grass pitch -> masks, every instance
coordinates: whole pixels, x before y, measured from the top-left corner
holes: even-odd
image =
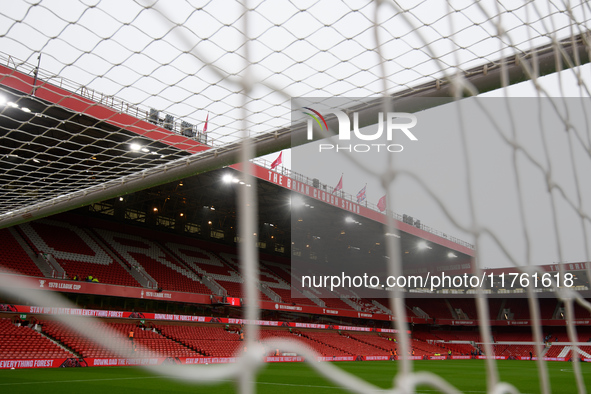
[[[134,393],[209,393],[220,394],[236,392],[234,383],[228,381],[210,386],[197,386],[174,382],[165,377],[151,375],[139,369],[131,367],[97,367],[93,368],[0,370],[0,392],[39,393],[129,394]],[[284,364],[269,364],[259,375],[257,381],[257,393],[296,393],[339,393],[344,392],[325,379],[319,376],[304,363],[288,363]],[[486,393],[485,362],[480,360],[446,360],[444,361],[422,361],[414,362],[415,370],[432,372],[441,376],[463,392],[474,393]],[[498,370],[502,380],[512,383],[523,393],[539,393],[538,376],[535,362],[525,361],[497,361]],[[341,368],[383,388],[391,387],[392,377],[397,371],[398,362],[343,362],[335,364]],[[553,393],[571,394],[577,392],[572,365],[568,362],[547,362]],[[581,365],[587,390],[591,392],[591,363]],[[422,393],[435,393],[431,387],[422,387],[418,391]]]

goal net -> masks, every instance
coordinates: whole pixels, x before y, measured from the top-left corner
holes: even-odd
[[[238,162],[245,163],[292,147],[290,168],[284,163],[284,173],[301,173],[328,185],[324,192],[371,210],[384,224],[383,231],[362,236],[384,240],[381,273],[397,279],[410,272],[402,265],[407,251],[398,234],[401,222],[469,250],[470,277],[482,278],[482,283],[457,286],[465,294],[473,294],[484,355],[494,355],[488,296],[527,297],[535,355],[543,355],[545,338],[539,300],[551,296],[563,302],[568,338],[573,349],[572,382],[579,393],[585,393],[575,311],[591,310],[586,300],[591,272],[588,247],[591,147],[589,119],[589,29],[591,10],[587,2],[510,1],[389,1],[361,2],[319,1],[171,2],[96,2],[15,1],[0,11],[1,72],[0,77],[0,228],[4,228],[159,185]],[[199,384],[234,379],[242,393],[254,392],[264,352],[279,347],[315,360],[313,351],[294,341],[259,341],[258,325],[246,324],[246,351],[235,364],[188,368],[150,367],[154,372]],[[245,295],[244,320],[259,321],[256,188],[243,187],[238,196],[239,255]],[[412,358],[402,356],[391,392],[417,392],[419,386],[448,393],[459,392],[442,377],[414,370]],[[328,363],[311,363],[312,367],[336,385],[352,392],[378,392],[379,388]],[[404,334],[409,328],[404,298],[410,295],[409,286],[392,286],[388,294],[395,329]],[[70,306],[53,295],[37,296],[5,282],[0,291],[21,297],[32,305]],[[514,387],[500,378],[495,357],[486,357],[487,393],[516,392]],[[94,331],[91,321],[63,318],[64,322],[115,352],[122,346]],[[546,360],[536,357],[540,393],[552,392]],[[412,348],[407,335],[397,336],[403,356]],[[433,297],[444,297],[454,286],[431,288]],[[243,166],[245,184],[257,183],[248,166]],[[514,276],[494,270],[511,266]],[[294,244],[302,241],[294,224]],[[554,267],[551,275],[542,269],[541,265]],[[348,139],[342,121],[351,126]]]

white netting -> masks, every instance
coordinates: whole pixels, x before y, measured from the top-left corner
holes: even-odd
[[[119,132],[106,126],[83,123],[78,114],[96,106],[93,102],[64,116],[70,125],[59,125],[68,99],[86,98],[116,110],[103,121],[122,125],[119,115],[128,113],[134,117],[126,127],[138,126],[140,121],[150,120],[150,108],[162,112],[154,124],[182,133],[183,121],[189,123],[195,139],[217,149],[187,157],[186,164],[207,160],[226,164],[217,154],[238,149],[234,143],[242,140],[242,161],[253,157],[253,144],[290,124],[290,97],[368,97],[436,91],[447,83],[457,98],[480,91],[463,71],[480,67],[483,78],[494,69],[498,72],[480,90],[504,88],[512,81],[512,70],[516,68],[532,81],[516,94],[504,89],[499,95],[564,96],[589,97],[588,82],[588,47],[589,7],[587,3],[540,1],[521,2],[421,1],[411,2],[271,1],[238,3],[214,2],[123,2],[100,0],[93,3],[56,1],[14,2],[0,11],[0,39],[7,73],[0,76],[3,98],[0,114],[5,125],[2,130],[2,160],[18,160],[13,173],[6,164],[1,219],[17,221],[11,210],[25,210],[32,202],[47,199],[44,214],[50,214],[52,201],[66,207],[79,196],[129,182],[141,188],[189,173],[164,173],[183,164],[181,160],[169,165],[170,156],[185,154],[165,143],[166,135],[154,136],[145,148],[154,158],[133,156],[128,147],[137,137],[120,138]],[[247,352],[239,364],[209,368],[206,377],[191,369],[159,368],[157,372],[196,382],[213,381],[230,377],[237,380],[243,393],[253,392],[256,373],[261,367],[256,325],[247,325]],[[561,191],[546,150],[542,159],[528,154],[530,149],[520,143],[513,128],[509,133],[499,130],[499,135],[545,178],[552,204],[550,215],[557,216],[556,199]],[[445,392],[457,392],[437,376],[413,372],[411,360],[403,359],[392,392],[413,392],[420,382]],[[256,320],[256,249],[255,241],[242,243],[241,258],[246,285],[246,318]],[[378,389],[325,363],[314,364],[314,368],[333,382],[354,392],[367,393]],[[580,221],[585,246],[588,238],[584,188],[580,187],[581,168],[573,164],[572,169],[576,193],[565,198],[569,209]],[[254,188],[242,188],[239,204],[242,238],[246,240],[256,227]],[[568,114],[555,107],[563,119],[565,138],[577,151],[590,152],[589,129],[570,129]],[[472,211],[467,225],[454,224],[474,237],[477,252],[482,237],[495,237]],[[499,380],[494,360],[487,360],[488,392],[515,392]],[[491,343],[486,304],[479,297],[478,308],[484,342]],[[402,297],[391,299],[398,329],[405,332],[405,310]],[[39,96],[48,83],[68,90],[52,104]],[[535,341],[541,342],[538,305],[530,292]],[[391,167],[379,175],[386,190],[400,175]],[[543,360],[538,362],[541,392],[549,392],[549,382]],[[21,89],[5,88],[8,79],[24,81],[20,75],[37,76],[33,84],[27,79]],[[577,358],[572,366],[579,393],[586,392]],[[559,294],[567,301],[567,320],[572,321],[572,300],[577,294],[566,292]],[[539,62],[534,50],[545,46],[553,55]],[[514,257],[509,250],[506,255],[517,265],[526,266],[537,262]],[[518,194],[520,222],[526,223],[523,195]],[[558,223],[554,221],[559,261],[563,261]],[[401,273],[399,258],[391,258],[391,274]],[[311,354],[294,343],[270,346],[292,347],[305,356]],[[471,208],[474,204],[470,172],[466,174]],[[86,151],[85,132],[93,136],[94,149]],[[400,336],[401,353],[406,355],[409,344],[406,336]],[[465,146],[462,153],[468,170],[473,159]],[[389,256],[398,257],[397,244],[391,239]],[[537,76],[568,68],[546,81]],[[515,175],[524,163],[515,158],[513,163]],[[65,139],[70,142],[61,151],[54,149]],[[574,325],[569,325],[570,340],[575,342]],[[54,171],[42,174],[55,165],[60,176],[55,179]],[[48,302],[29,296],[31,304]],[[564,48],[572,44],[582,49],[569,51]],[[44,131],[44,139],[38,140],[39,127]],[[502,60],[514,55],[511,65]],[[34,68],[41,52],[40,69]],[[443,203],[441,209],[453,220]],[[439,203],[437,193],[429,197]],[[34,149],[24,146],[31,141]]]

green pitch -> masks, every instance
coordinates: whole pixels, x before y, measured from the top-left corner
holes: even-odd
[[[173,382],[164,377],[154,376],[132,367],[103,367],[97,368],[44,369],[28,370],[0,370],[0,393],[82,393],[86,394],[149,393],[207,393],[214,394],[235,393],[235,387],[232,382],[222,382],[216,385],[207,387],[187,385]],[[333,384],[320,377],[304,363],[287,363],[285,364],[270,364],[259,375],[257,382],[257,393],[279,393],[283,394],[298,393],[339,393],[344,391],[335,388]],[[443,377],[459,389],[471,393],[485,393],[485,362],[478,360],[447,360],[445,361],[420,361],[414,363],[416,370],[433,372]],[[498,361],[497,366],[502,379],[513,384],[523,393],[540,393],[535,362],[523,361]],[[341,368],[383,388],[390,387],[393,376],[397,368],[397,362],[344,362],[335,364]],[[571,362],[548,362],[548,366],[553,393],[577,393]],[[591,364],[581,364],[583,375],[588,391],[591,391]],[[433,389],[424,386],[419,392],[434,393]]]

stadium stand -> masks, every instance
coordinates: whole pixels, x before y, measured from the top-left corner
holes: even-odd
[[[343,337],[337,333],[331,332],[325,332],[306,330],[301,332],[301,337],[308,339],[305,343],[323,356],[328,357],[350,356],[354,355],[352,351],[345,350],[349,341],[347,338]]]
[[[591,317],[591,312],[578,304],[576,302],[572,305],[574,305],[574,314],[576,318],[587,318]],[[563,307],[563,304],[559,306]]]
[[[494,345],[493,348],[495,356],[499,356],[516,357],[514,358],[521,357],[529,357],[530,353],[534,354],[535,350],[533,345],[518,345],[501,344],[497,345]]]
[[[0,247],[0,271],[13,271],[24,275],[35,276],[43,276],[42,272],[39,269],[34,263],[8,229],[0,229],[0,238],[2,241],[2,247]]]
[[[139,286],[138,282],[116,261],[82,229],[64,222],[43,220],[36,222],[29,223],[19,226],[25,236],[33,247],[36,254],[45,253],[52,255],[65,271],[69,278],[77,277],[84,278],[91,276],[98,278],[100,282],[126,286]]]
[[[97,327],[101,332],[100,336],[109,338],[118,347],[119,353],[131,358],[154,357],[162,355],[169,357],[194,357],[199,355],[186,347],[163,336],[152,330],[145,330],[132,324],[120,323],[102,323]],[[43,332],[61,342],[84,358],[103,358],[118,357],[117,355],[91,340],[87,339],[65,325],[59,322],[48,321],[43,323]],[[134,333],[133,341],[129,340],[128,334],[131,329]]]
[[[360,333],[348,332],[347,336],[360,342],[365,344],[370,345],[389,355],[391,351],[397,350],[397,344],[392,338],[385,336],[379,335],[375,333]]]
[[[512,319],[530,319],[529,311],[529,307],[526,299],[516,298],[507,298],[503,309],[508,309],[513,314]]]
[[[160,325],[155,327],[160,330],[164,336],[173,340],[181,343],[188,348],[192,349],[202,355],[216,357],[231,357],[236,355],[241,349],[241,342],[238,334],[227,331],[222,326],[170,326]]]
[[[451,313],[450,308],[444,299],[433,299],[413,298],[409,298],[406,303],[408,307],[412,310],[414,308],[418,308],[427,314],[431,318],[445,318],[449,319],[453,318]],[[420,315],[415,312],[416,316],[421,316]]]
[[[458,311],[461,311],[465,316],[460,317],[462,318],[473,319],[478,319],[477,311],[474,299],[459,299],[455,298],[449,300],[451,306],[458,316],[456,317],[460,318],[459,314]]]
[[[373,304],[371,299],[363,298],[361,299],[351,299],[352,302],[356,303],[360,307],[363,312],[372,313],[384,313],[384,311],[377,306]]]
[[[540,315],[542,319],[552,319],[556,310],[558,304],[556,300],[552,299],[547,299],[543,302],[539,302]],[[583,309],[584,313],[581,315],[577,314],[577,310],[575,307],[575,317],[589,317],[589,312]]]
[[[0,238],[5,246],[0,251],[2,267],[26,275],[38,277],[43,275],[30,256],[37,253],[50,253],[70,276],[98,276],[103,283],[140,287],[127,269],[140,269],[155,280],[162,289],[212,295],[210,288],[201,282],[204,277],[226,290],[228,296],[242,297],[242,278],[234,248],[205,241],[194,244],[187,238],[174,234],[163,235],[153,230],[130,231],[99,220],[71,221],[67,216],[52,220],[41,220],[18,226],[11,230],[0,230]],[[244,350],[239,334],[219,325],[156,324],[153,330],[145,330],[133,324],[106,322],[101,327],[115,329],[109,338],[118,342],[124,355],[131,358],[147,358],[163,354],[170,357],[233,357]],[[405,301],[411,317],[415,316],[420,323],[413,329],[411,345],[415,356],[426,357],[439,354],[468,355],[481,343],[479,331],[471,327],[460,329],[449,326],[434,326],[422,319],[477,319],[474,299],[446,298],[410,298]],[[8,318],[0,321],[0,333],[5,339],[0,351],[0,357],[5,359],[49,357],[62,358],[70,357],[107,358],[119,356],[86,339],[61,324],[50,320],[42,321],[43,335],[28,327],[16,327]],[[291,332],[284,328],[261,328],[261,339],[288,338],[300,341],[326,357],[389,356],[391,351],[399,351],[395,335],[371,332],[302,329]],[[269,290],[259,294],[262,301],[270,301],[268,294],[287,304],[319,306],[314,300],[322,302],[326,308],[371,313],[384,313],[371,299],[355,297],[353,293],[342,293],[349,298],[345,301],[324,290],[309,291],[317,298],[310,298],[290,288],[291,268],[285,259],[265,257],[259,267],[260,282]],[[528,357],[534,350],[530,328],[501,327],[493,329],[494,355],[512,358]],[[489,304],[490,319],[525,319],[529,317],[529,307],[525,299],[490,299]],[[542,319],[561,319],[562,304],[553,299],[540,300]],[[544,334],[549,342],[565,342],[569,340],[564,327],[545,327]],[[285,312],[275,319],[287,321],[318,322],[322,317]],[[561,344],[549,346],[545,357],[572,357],[572,348]],[[591,329],[579,326],[577,331],[579,342],[591,341]],[[339,318],[343,324],[366,326],[368,322]],[[588,318],[589,312],[575,304],[577,318]],[[226,316],[241,317],[240,310],[231,309],[222,311]],[[165,302],[153,306],[153,311],[169,312]],[[109,309],[96,302],[84,301],[84,305],[99,309]],[[131,327],[135,331],[134,347],[126,335]],[[582,346],[580,351],[591,355],[591,346]],[[378,299],[385,308],[390,304],[387,299]],[[44,335],[64,346],[68,351],[55,344]],[[21,243],[11,231],[16,231]],[[386,321],[382,327],[390,327]]]
[[[125,234],[101,229],[95,231],[101,236],[102,240],[114,250],[122,260],[126,261],[128,265],[135,267],[140,267],[153,278],[157,281],[158,285],[162,289],[197,293],[204,294],[211,294],[210,289],[200,281],[198,275],[191,271],[187,268],[180,265],[160,247],[156,244],[147,239],[134,235]]]
[[[31,328],[23,326],[17,326],[9,318],[0,318],[0,359],[28,359],[51,358],[68,358],[73,357],[73,354],[61,348],[50,340]]]

